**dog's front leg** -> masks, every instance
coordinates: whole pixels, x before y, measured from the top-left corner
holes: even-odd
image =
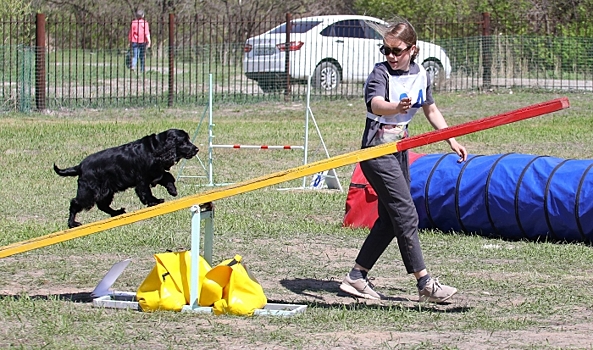
[[[116,216],[126,213],[125,208],[115,209],[111,208],[111,204],[113,199],[113,194],[107,196],[101,200],[97,202],[97,205],[98,209],[108,214],[113,217]]]
[[[176,181],[172,174],[166,171],[163,174],[163,175],[159,181],[156,183],[166,188],[168,193],[172,196],[177,196],[177,190],[175,185],[175,181]]]
[[[142,203],[148,206],[153,206],[164,202],[164,199],[161,199],[154,197],[150,188],[150,184],[146,183],[140,183],[142,184],[138,184],[135,188],[135,191],[137,195]]]

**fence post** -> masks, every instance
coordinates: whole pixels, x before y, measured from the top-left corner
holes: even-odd
[[[492,43],[490,13],[482,13],[482,56],[483,76],[482,74],[483,82],[483,88],[487,89],[491,87],[492,71],[491,73],[492,65]]]
[[[173,107],[174,87],[174,75],[175,67],[174,62],[175,52],[175,32],[174,34],[175,28],[175,16],[172,12],[169,15],[169,77],[168,81],[169,85],[168,100],[168,107]]]
[[[45,15],[42,13],[37,13],[36,18],[36,36],[35,59],[35,94],[36,108],[41,111],[46,109],[46,96],[45,85],[46,81],[45,60]]]
[[[285,97],[285,101],[288,102],[290,98],[291,91],[290,76],[290,49],[291,19],[291,14],[287,12],[286,17],[286,31],[285,54],[285,66],[286,80]]]

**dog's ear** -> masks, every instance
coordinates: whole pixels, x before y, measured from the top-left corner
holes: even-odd
[[[154,154],[157,161],[163,165],[163,167],[167,169],[174,165],[176,162],[177,155],[176,154],[177,134],[173,128],[155,135],[155,143]]]

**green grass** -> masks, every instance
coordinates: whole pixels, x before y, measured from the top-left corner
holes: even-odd
[[[421,232],[422,248],[430,271],[461,291],[448,305],[418,304],[413,278],[406,274],[395,242],[386,250],[372,272],[378,290],[394,298],[382,302],[358,301],[338,294],[339,281],[350,268],[368,230],[342,228],[346,191],[279,191],[275,188],[301,186],[301,179],[217,201],[215,205],[214,262],[241,254],[272,302],[308,304],[305,314],[287,318],[216,316],[167,312],[143,313],[137,311],[93,308],[87,296],[114,263],[130,257],[133,261],[113,287],[120,291],[135,291],[154,265],[153,254],[190,246],[190,211],[184,210],[9,257],[0,260],[0,348],[66,349],[143,348],[170,349],[203,348],[229,349],[242,348],[318,349],[322,348],[441,349],[487,348],[537,349],[592,348],[590,321],[593,307],[589,291],[593,281],[593,250],[588,245],[490,239],[475,235],[426,230]],[[51,165],[72,166],[90,153],[172,127],[186,129],[201,148],[200,159],[207,160],[208,127],[201,121],[204,105],[185,109],[126,109],[92,110],[44,114],[0,114],[0,161],[4,168],[0,185],[0,247],[65,229],[69,202],[76,192],[76,179],[57,177]],[[468,93],[440,94],[435,97],[450,126],[564,96],[570,99],[571,109],[457,138],[472,154],[529,153],[568,158],[593,158],[591,94],[542,94],[518,91],[514,93]],[[301,102],[269,103],[244,105],[228,104],[215,107],[215,144],[303,144],[305,107]],[[358,150],[365,118],[362,100],[340,101],[314,101],[311,107],[331,156]],[[302,165],[302,151],[214,150],[214,182],[236,182]],[[181,178],[178,182],[180,197],[208,190],[206,179]],[[116,195],[114,206],[124,206],[130,211],[143,208],[132,190]],[[311,128],[309,161],[326,158],[318,136]],[[206,175],[197,160],[183,163],[183,175]],[[78,216],[84,224],[107,217],[95,208]],[[420,114],[413,121],[412,134],[430,131],[430,126]],[[353,165],[336,169],[343,188],[347,189]],[[422,153],[450,152],[444,142],[415,149]],[[173,199],[160,187],[154,193],[168,201]],[[178,175],[181,164],[171,170]]]

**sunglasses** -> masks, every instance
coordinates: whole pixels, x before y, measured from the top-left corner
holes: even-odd
[[[383,45],[379,48],[379,49],[382,54],[386,56],[392,54],[396,57],[397,57],[401,56],[404,52],[408,51],[412,46],[413,45],[408,46],[404,49],[397,48],[393,48]]]

